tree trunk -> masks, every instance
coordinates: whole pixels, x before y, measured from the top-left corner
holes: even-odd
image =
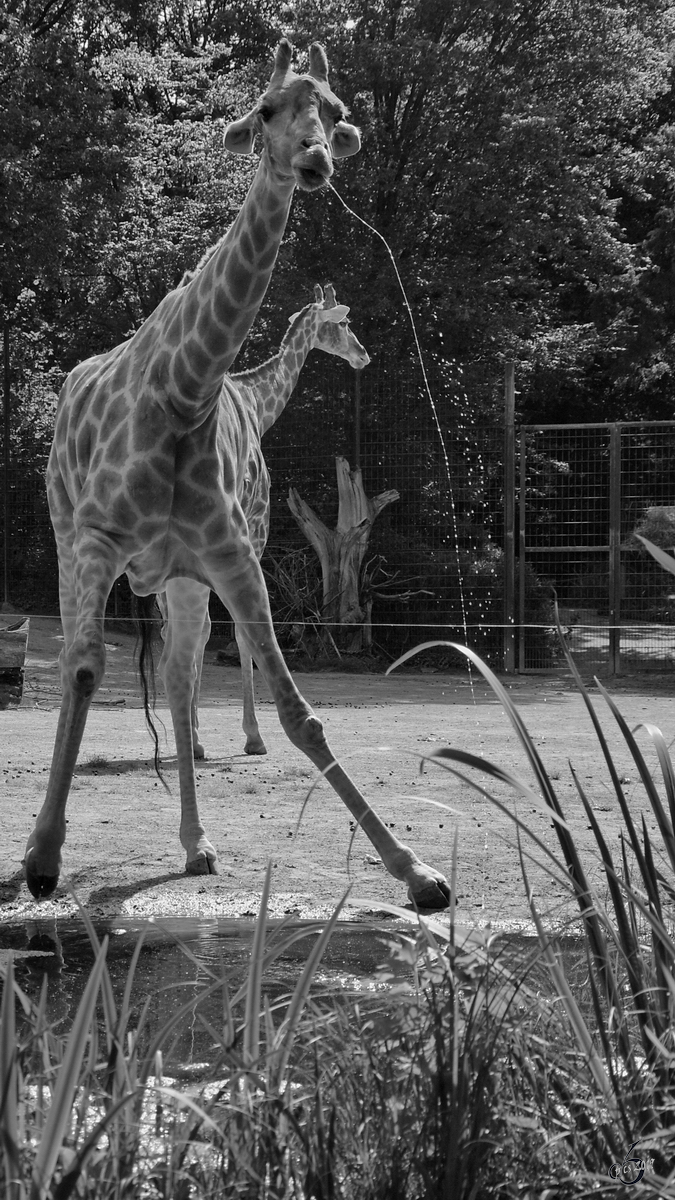
[[[337,528],[331,531],[292,487],[289,492],[288,503],[291,511],[320,560],[323,580],[323,617],[338,648],[353,653],[371,646],[371,603],[362,603],[359,592],[360,573],[374,521],[383,508],[400,497],[397,491],[389,490],[370,500],[365,494],[360,467],[350,470],[348,461],[343,457],[335,457],[339,501]]]

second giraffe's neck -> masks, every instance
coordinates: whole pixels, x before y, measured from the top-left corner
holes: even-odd
[[[261,436],[274,424],[285,407],[296,385],[299,374],[313,345],[318,323],[318,311],[315,304],[309,304],[294,320],[288,330],[277,354],[259,366],[231,376],[234,381],[240,382],[253,391],[256,402],[259,432]]]
[[[267,290],[287,221],[294,189],[293,181],[275,177],[264,153],[251,186],[235,220],[203,267],[188,284],[168,296],[166,339],[168,343],[167,382],[174,407],[180,411],[202,406],[214,397],[251,327]]]

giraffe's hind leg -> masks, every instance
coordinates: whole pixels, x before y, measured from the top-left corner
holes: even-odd
[[[178,578],[168,581],[164,594],[166,599],[165,644],[158,670],[163,680],[171,712],[177,752],[181,807],[180,840],[186,852],[186,871],[190,874],[218,874],[216,851],[206,836],[198,810],[194,762],[195,750],[196,685],[201,675],[201,664],[204,646],[203,637],[207,628],[209,588],[192,580]]]
[[[199,700],[204,652],[210,636],[211,623],[208,611],[208,598],[200,642],[195,653],[191,707],[191,716],[193,757],[197,760],[202,760],[207,756],[199,734]],[[165,591],[156,595],[156,601],[162,615],[161,637],[165,642],[168,629],[168,610]]]
[[[60,603],[64,637],[64,648],[60,657],[62,690],[62,700],[46,797],[28,841],[24,858],[27,886],[37,899],[48,897],[57,887],[61,865],[61,850],[66,834],[65,812],[72,779],[91,701],[101,682],[105,668],[104,623],[105,604],[117,572],[114,550],[109,542],[96,533],[86,530],[77,537],[74,547],[59,545],[59,575]]]
[[[255,707],[253,675],[253,662],[247,639],[240,633],[238,625],[235,625],[235,634],[240,654],[241,668],[243,712],[242,727],[246,740],[244,749],[246,754],[253,755],[265,755],[267,750],[259,729]]]
[[[195,665],[194,682],[191,705],[191,717],[193,744],[193,756],[195,760],[202,760],[207,756],[199,734],[199,702],[204,654],[211,632],[211,622],[208,610],[208,596],[199,644],[195,654]]]
[[[289,672],[275,638],[263,575],[251,547],[243,540],[218,561],[215,556],[207,563],[213,586],[237,623],[273,695],[282,725],[289,739],[304,752],[325,776],[377,850],[390,874],[406,883],[410,897],[419,907],[444,908],[449,904],[450,890],[446,879],[441,873],[423,863],[410,848],[401,843],[373,810],[332,754],[324,736],[322,725],[298,691]]]

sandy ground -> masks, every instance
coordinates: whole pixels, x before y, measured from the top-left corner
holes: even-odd
[[[37,904],[26,891],[21,865],[25,843],[44,796],[57,721],[60,692],[57,658],[61,644],[58,619],[31,619],[23,703],[0,713],[1,776],[0,923],[74,913],[68,880],[95,916],[241,916],[255,913],[267,862],[273,862],[273,914],[322,915],[349,886],[379,914],[383,903],[406,904],[405,887],[389,877],[360,831],[351,847],[349,814],[324,780],[312,790],[298,833],[295,828],[305,799],[317,776],[312,766],[285,738],[262,679],[256,681],[260,724],[269,752],[264,758],[243,755],[238,668],[217,662],[215,649],[207,649],[202,690],[201,731],[208,758],[197,766],[201,817],[219,856],[219,876],[187,878],[178,833],[179,798],[170,718],[162,695],[156,709],[166,728],[162,750],[169,793],[156,780],[133,667],[133,638],[115,627],[107,632],[108,670],[89,717],[69,802],[63,879],[53,899]],[[467,783],[433,766],[420,773],[420,757],[445,744],[481,755],[531,782],[533,777],[509,719],[486,682],[474,673],[426,673],[392,675],[296,674],[296,683],[323,721],[331,748],[377,811],[425,861],[451,876],[454,838],[457,832],[457,887],[460,921],[509,929],[525,926],[528,915],[512,820]],[[597,879],[592,837],[568,767],[570,759],[593,804],[611,847],[619,850],[620,815],[584,704],[566,672],[503,678],[551,775],[575,840],[586,849],[587,871]],[[619,678],[608,685],[631,727],[645,720],[659,726],[670,744],[675,734],[675,680],[670,676],[646,675]],[[612,748],[632,811],[656,828],[636,771],[605,702],[594,687],[591,694]],[[563,889],[533,864],[530,868],[540,905],[553,921],[562,914]],[[549,817],[534,803],[520,799],[517,810],[551,849],[557,844]],[[513,792],[476,771],[472,778],[514,810]],[[656,755],[646,734],[638,735],[652,769],[657,772]]]

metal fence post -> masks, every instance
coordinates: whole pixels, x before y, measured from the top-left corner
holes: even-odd
[[[506,673],[515,673],[515,373],[513,360],[505,363],[505,400],[504,455],[503,477],[504,481],[504,669]]]
[[[355,470],[361,467],[361,401],[360,378],[360,370],[356,370],[355,374],[354,387],[354,457],[353,466]]]
[[[518,588],[518,670],[523,673],[526,669],[525,618],[526,570],[526,510],[528,494],[527,489],[527,438],[522,425],[519,432],[519,458],[520,462],[519,505]]]
[[[4,468],[3,489],[3,607],[10,607],[9,590],[9,557],[10,535],[10,481],[9,477],[10,467],[10,356],[9,323],[6,318],[3,327],[3,372],[4,376],[3,399],[3,464]]]
[[[609,669],[612,674],[618,674],[620,670],[620,630],[621,608],[621,555],[620,551],[621,535],[621,427],[613,422],[610,427],[609,518]]]

